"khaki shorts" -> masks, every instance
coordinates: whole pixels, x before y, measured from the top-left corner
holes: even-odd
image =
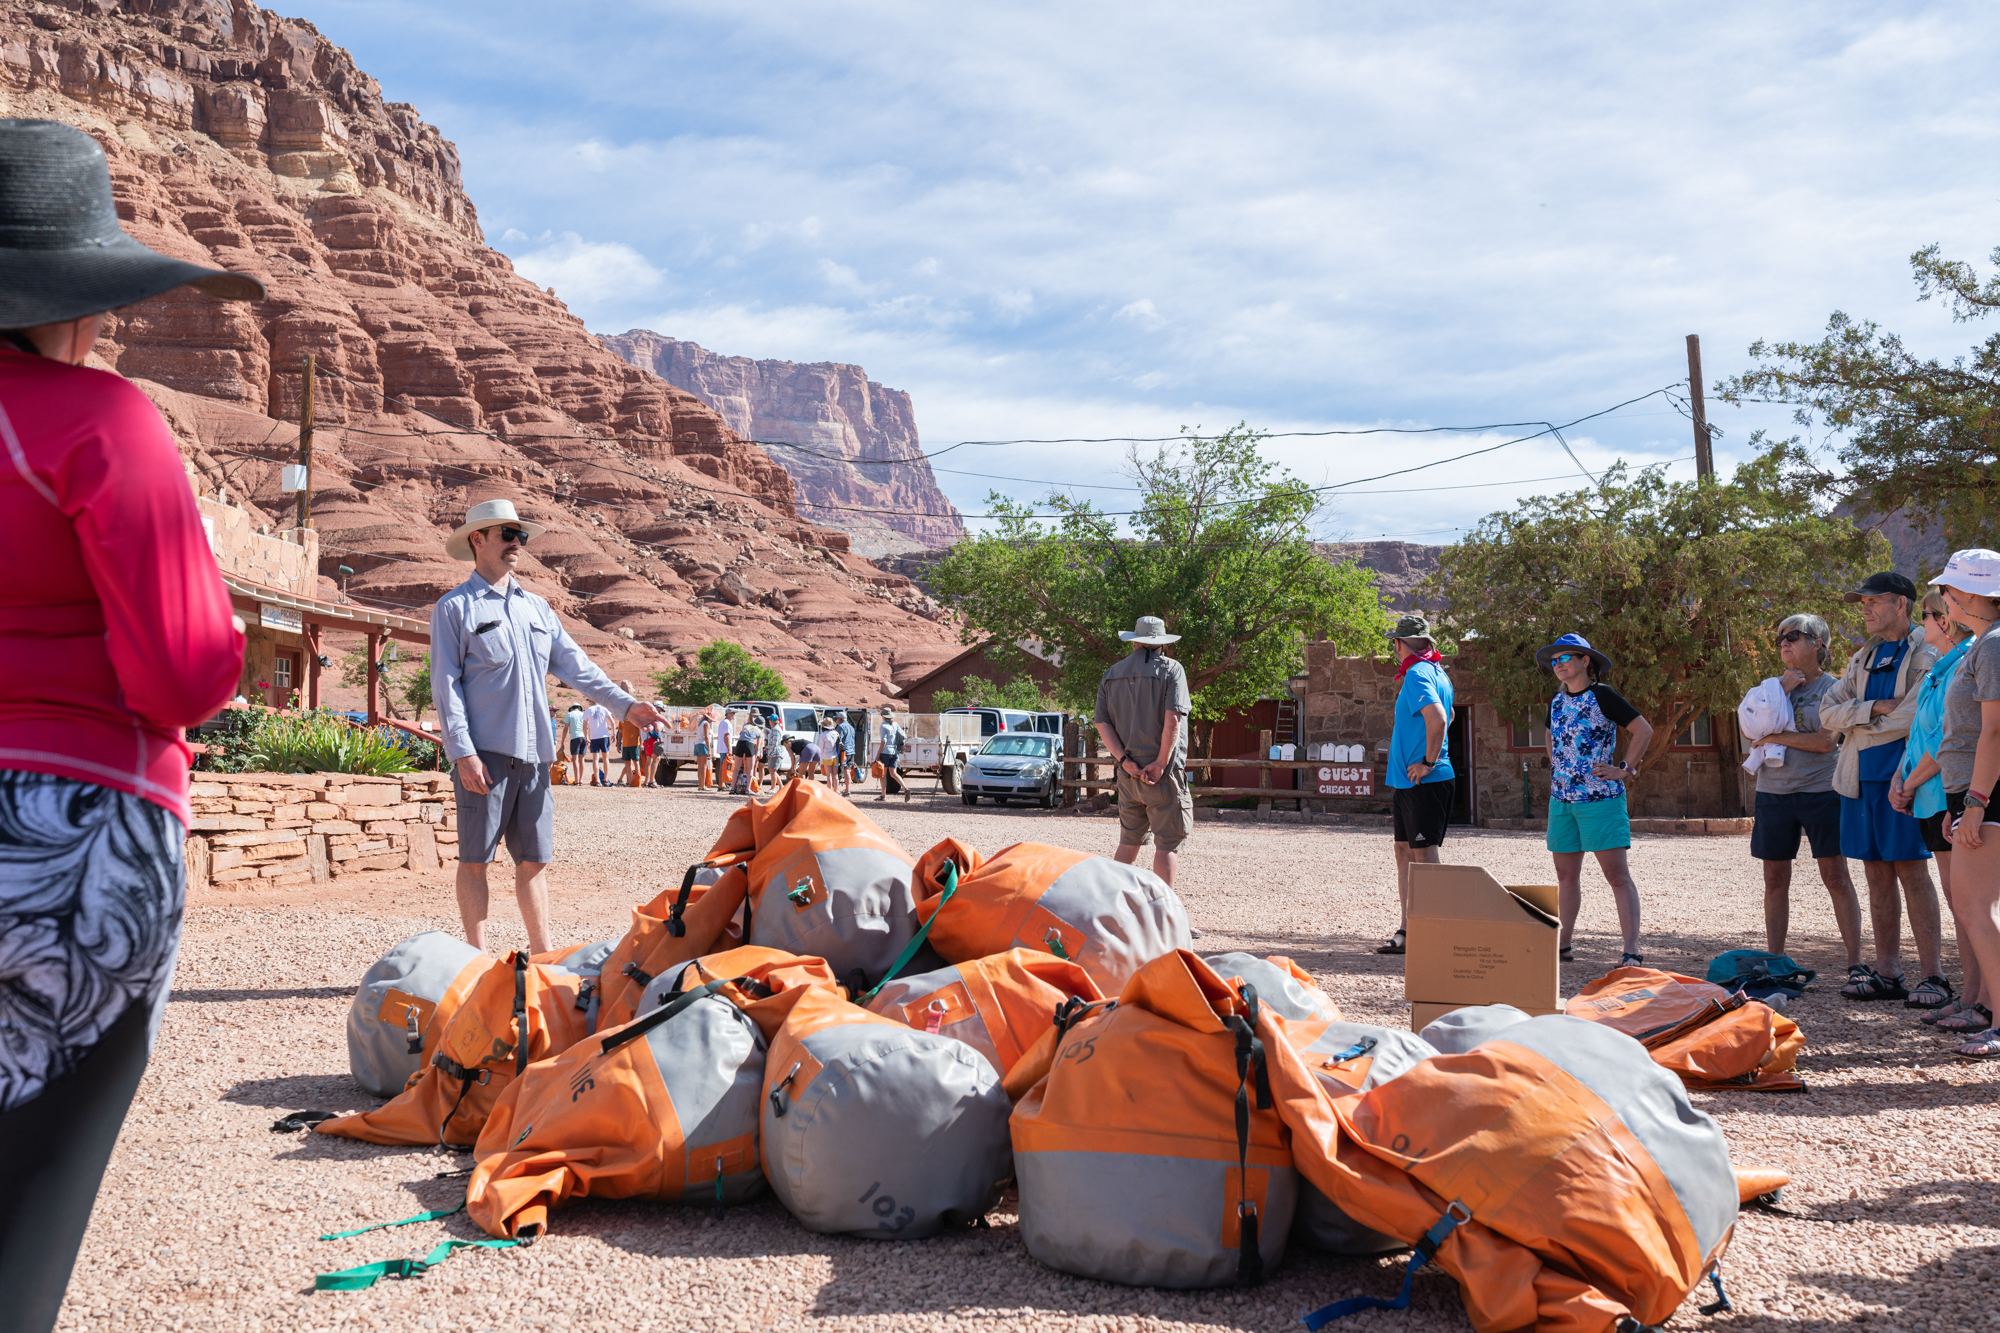
[[[1121,846],[1143,846],[1156,837],[1158,851],[1175,852],[1188,838],[1193,818],[1191,793],[1188,788],[1185,769],[1172,766],[1162,772],[1159,783],[1147,784],[1134,774],[1120,769],[1117,780]]]

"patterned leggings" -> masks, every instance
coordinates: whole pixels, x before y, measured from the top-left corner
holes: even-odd
[[[184,831],[173,815],[149,801],[104,787],[40,773],[0,770],[0,1114],[24,1105],[78,1064],[135,1003],[147,1003],[155,1033],[178,953],[184,898]]]

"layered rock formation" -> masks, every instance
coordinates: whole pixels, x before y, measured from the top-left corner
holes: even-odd
[[[957,509],[946,499],[922,453],[910,395],[869,380],[861,366],[833,363],[806,364],[720,355],[693,343],[638,329],[602,339],[618,356],[699,397],[745,439],[794,445],[770,449],[791,476],[798,513],[814,522],[848,532],[856,551],[874,558],[951,545],[965,535]]]
[[[320,534],[322,590],[418,614],[469,571],[443,555],[442,540],[471,503],[504,496],[547,528],[524,571],[613,675],[638,679],[724,637],[762,654],[799,696],[853,703],[883,698],[895,668],[950,656],[957,637],[922,593],[853,553],[846,536],[800,520],[787,473],[695,397],[605,351],[555,295],[517,277],[506,257],[486,247],[452,147],[408,105],[383,101],[379,86],[309,24],[228,0],[29,0],[0,13],[0,114],[65,120],[104,143],[126,229],[157,250],[261,277],[271,297],[259,306],[222,304],[185,289],[117,311],[108,321],[95,357],[148,390],[181,439],[199,487],[289,526],[292,500],[278,491],[279,466],[294,459],[305,355],[317,360],[313,517]]]
[[[1439,568],[1439,556],[1445,547],[1393,541],[1372,541],[1356,543],[1316,543],[1315,548],[1322,556],[1335,561],[1344,560],[1377,573],[1377,586],[1389,607],[1402,612],[1421,609],[1414,598],[1415,588]]]

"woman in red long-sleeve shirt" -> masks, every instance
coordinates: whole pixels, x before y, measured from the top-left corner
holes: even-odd
[[[0,1282],[17,1328],[51,1328],[110,1152],[146,1062],[179,949],[190,756],[181,729],[210,717],[235,690],[244,638],[212,558],[176,443],[152,404],[126,379],[84,366],[103,312],[190,282],[226,299],[263,299],[256,280],[174,260],[141,246],[118,227],[103,150],[88,135],[51,121],[0,120],[0,531],[10,575],[0,582]]]

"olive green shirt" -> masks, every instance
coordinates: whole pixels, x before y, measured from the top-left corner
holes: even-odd
[[[1098,689],[1094,718],[1097,723],[1111,723],[1125,750],[1141,767],[1150,766],[1159,756],[1166,713],[1173,712],[1183,715],[1169,766],[1184,768],[1188,744],[1188,729],[1184,721],[1192,706],[1183,666],[1160,651],[1141,646],[1104,673]]]

